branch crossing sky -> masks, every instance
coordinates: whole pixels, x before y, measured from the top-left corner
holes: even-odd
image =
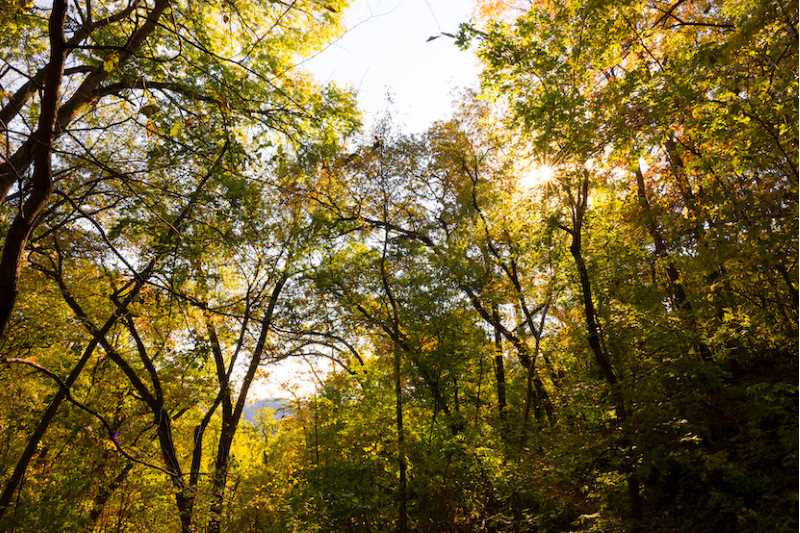
[[[367,127],[389,109],[404,131],[417,133],[426,130],[434,121],[448,118],[458,91],[464,88],[478,88],[478,62],[470,52],[458,50],[452,39],[444,36],[428,41],[429,37],[445,32],[455,34],[460,23],[469,21],[473,12],[473,0],[355,0],[345,15],[346,33],[328,48],[303,63],[302,67],[324,83],[332,81],[356,89]],[[266,368],[269,377],[260,381],[252,390],[251,399],[291,397],[285,387],[293,387],[300,395],[313,393],[315,380],[306,360],[288,359]],[[330,362],[311,362],[318,366],[318,374],[323,375],[330,370]]]

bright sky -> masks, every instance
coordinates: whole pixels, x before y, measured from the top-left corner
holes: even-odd
[[[356,89],[367,127],[387,110],[387,93],[391,94],[393,104],[388,108],[406,132],[422,132],[434,122],[449,117],[457,90],[466,87],[477,88],[478,64],[472,53],[459,51],[451,38],[442,37],[426,43],[428,37],[445,32],[456,34],[459,23],[469,21],[473,12],[473,0],[355,0],[345,15],[347,31],[344,36],[324,51],[303,64],[303,68],[312,72],[322,84],[331,81]],[[286,387],[292,387],[298,395],[306,395],[314,392],[314,380],[307,362],[297,359],[290,359],[265,368],[270,377],[254,383],[249,400],[292,397]],[[322,360],[315,363],[320,376],[330,370],[330,361]]]
[[[426,43],[428,37],[445,32],[456,34],[459,23],[469,21],[473,12],[473,0],[355,0],[345,15],[345,24],[348,29],[344,36],[323,52],[303,65],[305,69],[311,71],[320,82],[334,81],[357,90],[359,103],[364,111],[367,125],[387,109],[386,93],[391,94],[394,104],[390,109],[405,131],[416,132],[425,130],[433,121],[448,118],[457,89],[465,87],[477,88],[478,64],[472,53],[460,51],[450,38],[442,37]]]

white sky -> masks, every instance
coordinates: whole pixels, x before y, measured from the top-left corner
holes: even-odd
[[[345,15],[346,34],[325,50],[302,64],[302,68],[312,73],[320,83],[333,82],[356,91],[367,127],[387,110],[387,93],[391,94],[393,104],[388,108],[405,132],[422,132],[436,120],[446,119],[450,114],[457,91],[465,87],[478,88],[478,62],[471,53],[459,51],[451,38],[442,37],[426,43],[428,37],[444,32],[456,34],[459,23],[469,21],[473,12],[473,0],[355,0]],[[287,388],[292,387],[297,395],[307,395],[314,392],[315,384],[307,362],[294,358],[266,367],[269,377],[253,384],[249,401],[266,398],[290,398]],[[320,376],[330,371],[330,361],[320,360],[314,363]]]
[[[304,64],[303,68],[313,73],[320,82],[334,81],[343,86],[349,86],[356,90],[360,105],[365,113],[365,123],[368,127],[371,120],[383,114],[387,107],[386,94],[391,93],[393,102],[392,112],[405,131],[412,132],[424,131],[432,122],[449,117],[456,90],[465,87],[477,88],[478,62],[471,53],[459,50],[451,38],[443,37],[426,43],[428,37],[445,32],[456,34],[459,23],[469,21],[473,13],[473,0],[355,0],[345,15],[345,25],[348,29],[344,36],[324,51]]]
[[[322,378],[335,369],[334,365],[330,360],[323,358],[310,359],[298,358],[290,358],[262,367],[268,375],[266,379],[256,378],[248,396],[248,403],[263,399],[292,399],[294,394],[301,397],[313,394],[318,386],[313,373]],[[310,366],[314,365],[313,372]]]

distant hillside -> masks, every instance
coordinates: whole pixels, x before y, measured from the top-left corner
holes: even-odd
[[[283,399],[271,399],[267,398],[254,401],[246,404],[243,412],[244,418],[252,423],[256,422],[257,413],[267,406],[275,411],[274,419],[279,420],[291,414],[291,409],[289,400]]]

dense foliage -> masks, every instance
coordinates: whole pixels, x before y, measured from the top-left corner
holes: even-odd
[[[0,529],[12,531],[537,531],[796,531],[798,526],[798,27],[796,2],[764,0],[480,1],[479,16],[450,38],[483,62],[481,91],[463,94],[451,117],[419,135],[404,134],[387,115],[371,128],[362,128],[353,93],[318,84],[295,64],[339,36],[345,0],[89,1],[0,2],[2,160],[0,164]],[[316,393],[287,401],[280,417],[267,408],[250,421],[243,414],[255,383],[276,361],[302,357],[315,369]]]

